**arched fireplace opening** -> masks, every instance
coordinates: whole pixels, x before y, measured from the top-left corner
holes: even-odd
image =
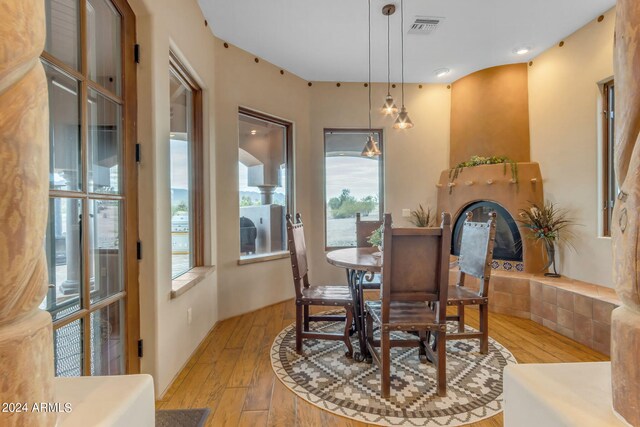
[[[472,221],[479,222],[484,222],[488,221],[490,212],[496,212],[497,216],[496,231],[496,237],[494,248],[493,258],[497,260],[512,261],[523,261],[523,247],[521,235],[519,231],[517,223],[508,211],[497,203],[489,201],[481,201],[472,203],[464,208],[456,220],[453,230],[452,237],[452,254],[458,256],[460,252],[463,224],[466,218],[466,213],[470,211],[473,213]]]

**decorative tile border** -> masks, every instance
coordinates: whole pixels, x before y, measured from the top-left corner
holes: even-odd
[[[524,263],[520,261],[516,261],[498,260],[494,259],[491,265],[493,270],[500,271],[509,271],[524,272]]]

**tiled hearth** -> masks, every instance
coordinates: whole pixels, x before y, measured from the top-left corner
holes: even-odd
[[[553,278],[525,273],[493,270],[489,290],[489,306],[492,311],[529,319],[602,353],[610,355],[610,348],[611,311],[621,304],[613,289],[565,278]],[[457,278],[457,272],[452,270],[450,277],[453,284]],[[469,280],[467,286],[477,289],[477,282]]]

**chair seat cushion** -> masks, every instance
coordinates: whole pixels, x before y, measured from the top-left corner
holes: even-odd
[[[322,285],[318,286],[309,286],[311,287],[301,289],[303,303],[322,305],[338,305],[342,306],[349,305],[353,305],[353,301],[350,289],[346,286],[334,285]]]
[[[395,301],[391,303],[389,318],[389,324],[393,329],[402,330],[416,330],[423,329],[425,330],[438,329],[438,324],[435,311],[425,302],[403,302]],[[382,324],[382,305],[381,301],[367,301],[365,304],[365,309],[372,317],[375,323]]]
[[[479,295],[477,291],[471,290],[463,286],[454,285],[448,287],[448,305],[457,305],[456,302],[461,302],[465,304],[479,304],[484,303],[488,300]]]

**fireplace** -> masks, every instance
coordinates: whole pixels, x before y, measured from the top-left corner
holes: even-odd
[[[494,259],[506,261],[519,262],[523,261],[522,252],[523,254],[521,235],[516,222],[509,212],[504,208],[496,203],[489,201],[480,201],[471,204],[463,209],[463,213],[470,212],[473,214],[472,221],[485,222],[489,219],[490,212],[496,212],[497,216],[495,241],[494,245],[493,254]],[[467,215],[459,215],[453,227],[452,240],[452,254],[458,256],[460,252],[463,224]]]
[[[473,211],[473,221],[486,221],[490,212],[495,211],[497,215],[496,236],[492,265],[494,269],[540,273],[544,265],[542,248],[531,239],[526,238],[526,230],[517,220],[521,209],[528,209],[532,203],[543,205],[543,186],[539,165],[535,163],[518,163],[517,180],[512,178],[509,168],[499,164],[464,168],[453,181],[449,175],[449,170],[442,171],[438,185],[438,212],[446,211],[450,213],[453,219],[452,240],[452,255],[459,255],[462,225],[468,211]]]

